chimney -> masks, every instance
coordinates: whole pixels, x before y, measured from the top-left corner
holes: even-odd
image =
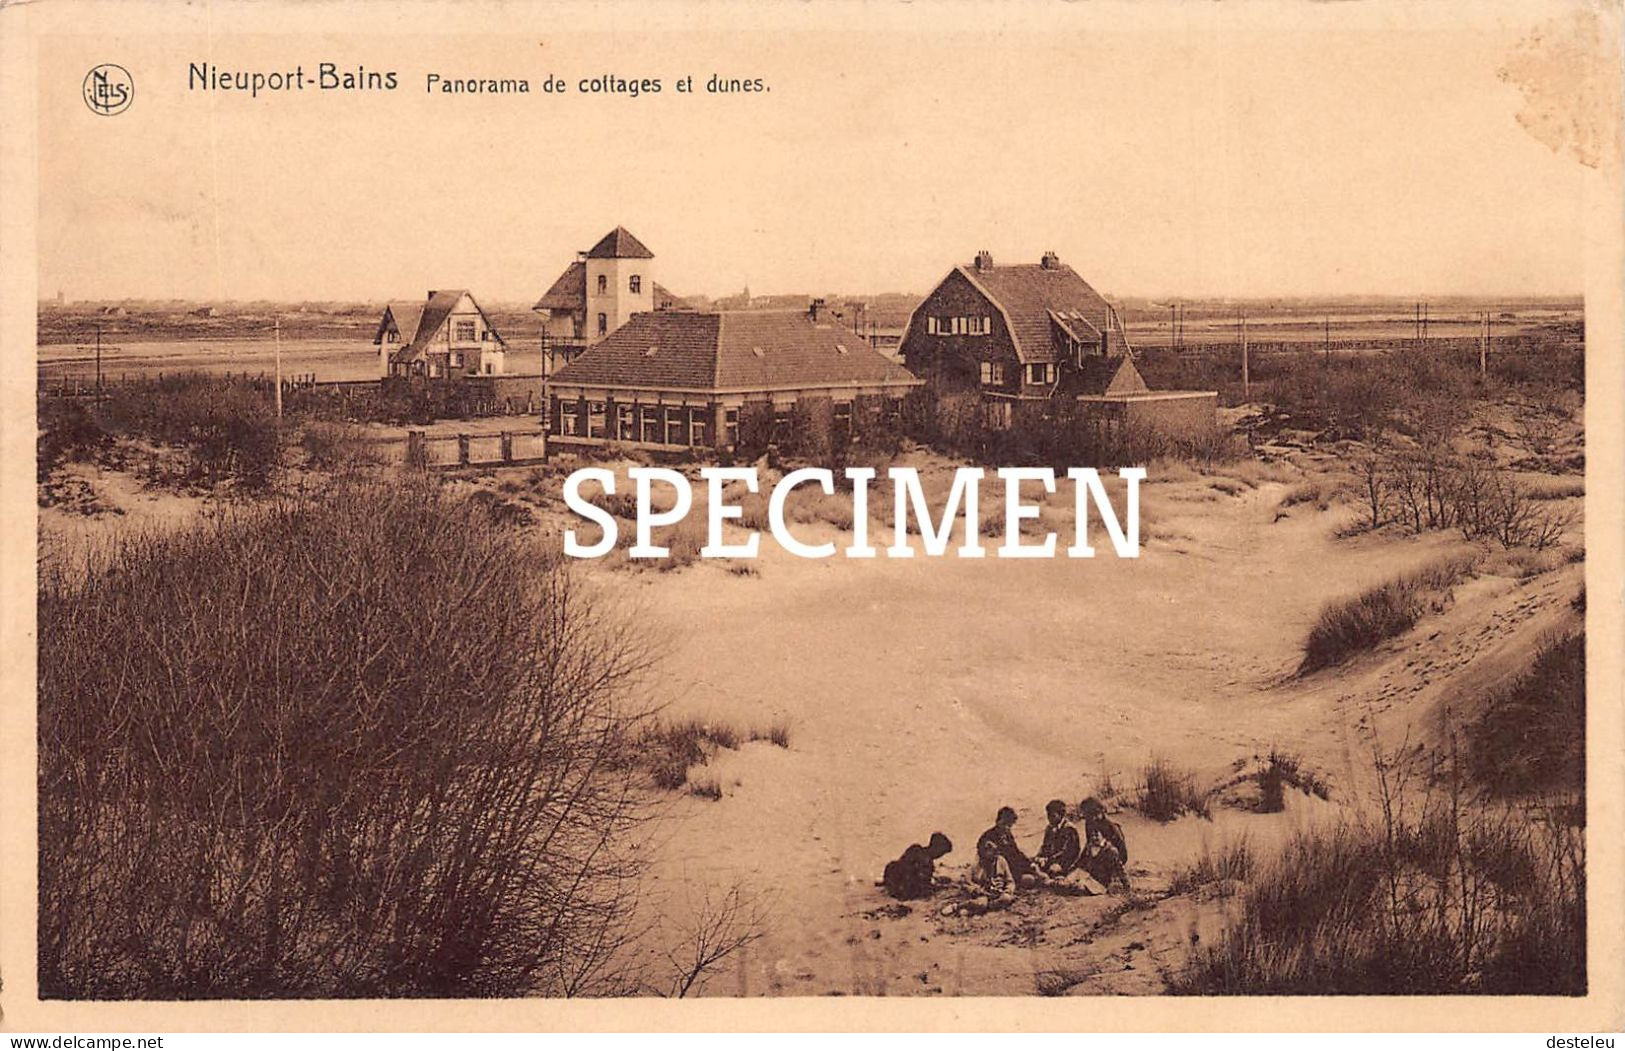
[[[1046,251],[1041,258],[1040,264],[1042,269],[1049,270],[1055,270],[1059,268],[1060,264],[1058,256],[1052,251]]]
[[[975,270],[979,272],[983,272],[991,270],[993,266],[993,261],[990,252],[984,249],[978,252],[975,258],[974,265]]]
[[[811,299],[808,309],[808,316],[810,321],[815,324],[819,323],[821,318],[821,314],[825,306],[825,300],[822,297]]]

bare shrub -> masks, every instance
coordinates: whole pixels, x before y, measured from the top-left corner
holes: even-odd
[[[726,960],[742,952],[764,935],[768,911],[763,901],[735,886],[719,896],[707,892],[688,919],[684,933],[678,938],[676,946],[665,953],[672,974],[668,986],[654,991],[673,998],[681,998],[701,988]]]
[[[1305,674],[1340,663],[1410,629],[1425,611],[1428,596],[1446,591],[1473,571],[1477,562],[1472,556],[1451,556],[1369,589],[1353,598],[1331,603],[1324,607],[1304,643],[1304,655],[1297,673]]]
[[[128,540],[110,557],[110,569],[77,579],[44,577],[39,594],[39,986],[46,998],[228,998],[573,994],[612,989],[639,860],[626,838],[639,819],[635,781],[612,760],[623,753],[648,642],[597,610],[560,562],[428,484],[347,484],[310,501],[277,500],[174,534]]]
[[[1191,813],[1204,818],[1210,818],[1210,792],[1198,788],[1194,773],[1180,769],[1161,757],[1155,757],[1141,770],[1141,781],[1132,805],[1148,818],[1165,823],[1186,813]]]

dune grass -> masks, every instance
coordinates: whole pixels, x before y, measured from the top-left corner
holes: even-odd
[[[1152,820],[1165,823],[1187,813],[1211,819],[1210,791],[1198,788],[1195,775],[1176,766],[1162,757],[1153,757],[1142,770],[1139,785],[1130,805]]]
[[[1456,555],[1442,558],[1416,571],[1399,576],[1350,598],[1333,602],[1324,607],[1304,642],[1304,655],[1298,669],[1300,675],[1337,665],[1410,629],[1425,612],[1429,597],[1448,590],[1472,573],[1476,565],[1476,555]]]

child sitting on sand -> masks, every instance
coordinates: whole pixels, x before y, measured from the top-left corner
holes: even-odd
[[[973,896],[948,909],[961,915],[974,916],[1010,907],[1014,902],[1017,883],[1008,863],[995,842],[985,839],[978,843],[978,857],[969,879],[969,888]]]
[[[1080,804],[1080,811],[1084,820],[1084,843],[1079,865],[1091,877],[1108,890],[1119,883],[1126,889],[1129,882],[1124,867],[1128,859],[1126,843],[1121,827],[1107,817],[1104,805],[1097,798],[1089,797]]]
[[[1048,822],[1041,847],[1034,860],[1040,872],[1049,879],[1058,879],[1067,875],[1076,867],[1080,854],[1080,841],[1077,829],[1067,819],[1067,806],[1062,800],[1054,799],[1045,806]]]

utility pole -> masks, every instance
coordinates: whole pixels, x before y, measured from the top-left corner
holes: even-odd
[[[1241,345],[1242,375],[1244,394],[1250,394],[1249,351],[1246,326],[1246,315],[1241,311],[1238,315],[1239,321],[1239,330]]]
[[[1324,317],[1324,341],[1325,359],[1329,364],[1330,358],[1329,314]]]
[[[99,400],[102,389],[102,325],[98,322],[96,326],[96,347],[95,351],[96,373],[96,392]]]
[[[283,419],[282,370],[280,332],[280,317],[274,319],[275,359],[275,413],[278,420]]]
[[[1480,346],[1480,373],[1481,377],[1487,376],[1487,360],[1490,336],[1490,313],[1486,310],[1482,315],[1482,322]]]

